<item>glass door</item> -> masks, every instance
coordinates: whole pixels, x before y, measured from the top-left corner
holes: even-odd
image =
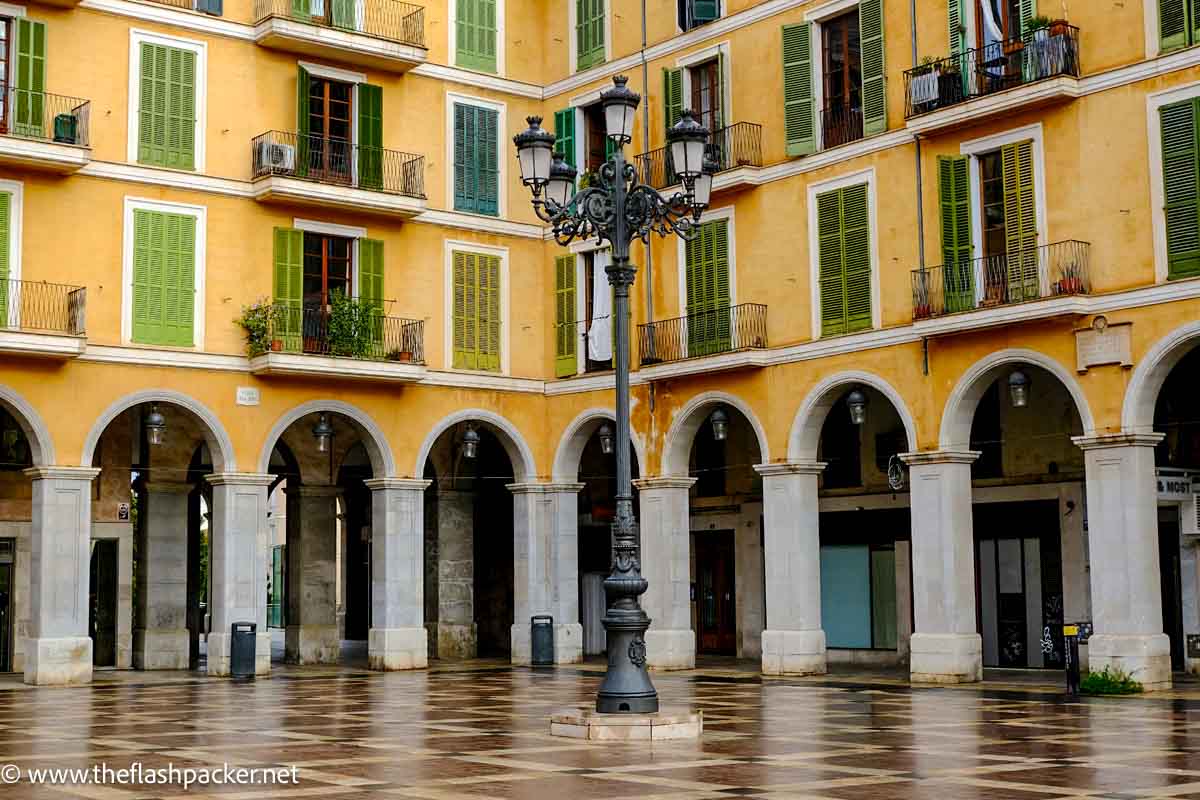
[[[310,81],[309,112],[309,133],[308,174],[319,180],[338,183],[350,183],[352,179],[352,133],[351,112],[353,87],[347,83],[313,77]]]

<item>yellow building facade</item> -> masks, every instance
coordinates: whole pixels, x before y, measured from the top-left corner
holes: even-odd
[[[1200,29],[1181,0],[1147,0],[1106,7],[1064,0],[563,0],[462,0],[422,6],[388,0],[70,0],[0,4],[2,27],[0,384],[0,667],[36,683],[85,682],[98,667],[237,671],[235,623],[257,624],[254,664],[335,662],[361,641],[373,669],[422,668],[430,659],[497,655],[528,664],[532,615],[553,616],[557,662],[602,652],[603,589],[613,488],[607,444],[614,378],[605,250],[585,241],[560,247],[534,213],[510,148],[530,115],[557,133],[559,151],[588,181],[607,155],[598,95],[620,74],[642,98],[627,156],[655,189],[676,190],[664,133],[689,108],[709,130],[716,187],[693,240],[657,239],[635,247],[633,429],[652,668],[690,668],[698,653],[758,659],[765,674],[823,673],[830,663],[907,664],[915,681],[978,681],[984,667],[1062,667],[1065,622],[1091,622],[1084,657],[1163,689],[1174,671],[1200,669],[1200,457],[1194,385],[1200,290]]]

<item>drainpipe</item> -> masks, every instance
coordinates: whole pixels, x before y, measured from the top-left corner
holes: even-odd
[[[647,9],[646,0],[641,0],[641,20],[642,34],[640,55],[641,63],[643,94],[643,152],[650,152],[650,131],[648,67],[645,53],[647,45]],[[650,243],[646,242],[644,246],[646,263],[645,268],[645,292],[646,320],[651,323],[654,319],[653,308],[653,261]]]
[[[917,226],[919,259],[919,267],[925,268],[925,251],[923,217],[923,182],[921,142],[919,136],[915,136],[915,145],[916,189],[917,194],[916,201]],[[910,0],[910,22],[912,67],[918,66],[918,49],[916,19],[916,0]]]

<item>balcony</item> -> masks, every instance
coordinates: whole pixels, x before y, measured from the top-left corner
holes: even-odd
[[[61,173],[74,173],[91,161],[89,134],[90,101],[84,99],[16,88],[0,83],[0,163],[7,166]]]
[[[80,356],[86,347],[85,328],[86,288],[61,284],[15,280],[0,280],[0,353],[48,358],[66,359]]]
[[[862,108],[850,106],[843,102],[828,104],[821,112],[821,124],[822,148],[826,149],[850,143],[862,139],[864,134]]]
[[[1030,318],[1041,318],[1063,314],[1085,313],[1079,298],[1090,293],[1090,245],[1086,242],[1069,240],[967,261],[961,264],[914,270],[912,274],[913,323],[922,327],[948,327],[934,322],[940,318],[973,312],[969,318],[972,329],[989,324],[1001,325]],[[1030,305],[1033,301],[1045,301],[1044,304]]]
[[[253,374],[267,376],[331,377],[390,382],[414,382],[424,377],[423,321],[383,315],[373,308],[350,300],[342,311],[337,304],[332,311],[321,307],[268,306],[264,339],[250,345],[251,370]]]
[[[718,129],[712,136],[708,145],[709,154],[718,165],[718,176],[714,179],[713,192],[754,183],[750,178],[754,168],[762,167],[762,128],[758,123],[740,122]],[[668,147],[663,147],[636,156],[638,170],[642,181],[661,191],[680,182],[675,174]]]
[[[917,133],[928,133],[961,127],[1022,110],[1074,99],[1079,93],[1077,80],[1080,74],[1079,29],[1065,24],[1057,24],[1050,27],[1028,32],[1023,37],[970,50],[958,55],[921,65],[905,72],[906,113],[907,127]]]
[[[424,31],[424,8],[396,0],[361,0],[343,4],[320,0],[254,0],[255,41],[266,47],[315,58],[328,59],[401,74],[426,61],[427,52]],[[304,6],[315,13],[305,13]]]
[[[379,148],[363,147],[344,140],[276,131],[269,131],[254,138],[252,142],[253,191],[256,199],[411,218],[425,210],[424,156]]]
[[[609,316],[600,316],[589,321],[585,320],[555,324],[555,333],[558,351],[563,353],[567,348],[567,342],[573,340],[575,344],[575,356],[576,370],[570,374],[586,374],[609,371],[613,369],[612,357],[605,359],[592,359],[590,346],[593,333],[593,326],[602,325],[608,328],[609,353],[612,351],[613,335]]]
[[[767,346],[767,305],[745,303],[728,307],[645,324],[638,325],[638,348],[641,371],[647,380],[762,365],[762,353]]]

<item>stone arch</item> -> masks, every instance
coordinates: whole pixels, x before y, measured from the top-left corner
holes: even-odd
[[[1168,376],[1182,358],[1195,347],[1200,345],[1200,320],[1180,326],[1156,342],[1140,360],[1131,377],[1123,401],[1121,422],[1123,431],[1129,433],[1153,433],[1155,408],[1161,390]]]
[[[369,414],[354,405],[336,400],[313,400],[294,407],[279,418],[266,437],[258,461],[258,472],[268,473],[271,455],[276,443],[288,428],[298,420],[310,414],[322,412],[336,413],[349,420],[362,436],[362,440],[369,456],[374,474],[379,477],[394,477],[396,473],[395,461],[386,436],[381,428]]]
[[[606,421],[612,423],[615,431],[615,411],[605,408],[592,408],[582,412],[567,425],[557,447],[552,470],[553,481],[566,482],[576,482],[580,462],[585,445],[600,425]],[[635,431],[631,431],[631,440],[637,462],[641,469],[645,469],[645,458],[644,445]]]
[[[56,464],[56,455],[52,439],[48,429],[38,412],[20,395],[15,390],[0,384],[0,403],[13,416],[29,443],[32,462],[33,466],[51,466]]]
[[[760,452],[760,461],[765,463],[770,461],[768,442],[765,430],[750,406],[740,398],[724,392],[711,391],[695,396],[679,410],[673,421],[665,439],[661,471],[664,476],[684,476],[688,474],[690,453],[694,437],[710,410],[719,405],[728,405],[738,410],[749,422],[757,440]]]
[[[464,409],[453,413],[439,420],[426,436],[419,449],[412,473],[413,477],[419,478],[423,476],[425,465],[431,451],[439,437],[446,431],[463,422],[474,421],[486,423],[493,429],[509,457],[512,464],[514,479],[518,483],[531,480],[537,476],[535,462],[531,450],[515,425],[505,418],[493,412],[480,409]]]
[[[100,415],[85,439],[79,465],[87,467],[92,466],[95,450],[103,433],[116,417],[130,408],[146,403],[158,402],[177,406],[188,411],[201,422],[203,434],[213,460],[214,472],[236,472],[237,468],[235,452],[228,434],[216,415],[205,405],[187,395],[171,390],[153,389],[138,392],[125,396],[112,404]]]
[[[860,385],[871,387],[887,398],[895,410],[904,426],[909,450],[916,450],[918,446],[917,428],[913,417],[899,392],[883,378],[869,372],[852,370],[837,373],[822,380],[810,391],[798,410],[789,433],[787,457],[789,461],[816,461],[823,427],[831,407],[853,386]]]
[[[1095,434],[1094,419],[1085,395],[1075,376],[1054,359],[1036,351],[1025,349],[1007,349],[990,354],[979,360],[964,373],[950,394],[943,413],[939,436],[939,448],[943,450],[969,450],[971,428],[977,406],[987,388],[1010,366],[1021,364],[1036,366],[1056,377],[1071,397],[1080,418],[1084,436]]]

